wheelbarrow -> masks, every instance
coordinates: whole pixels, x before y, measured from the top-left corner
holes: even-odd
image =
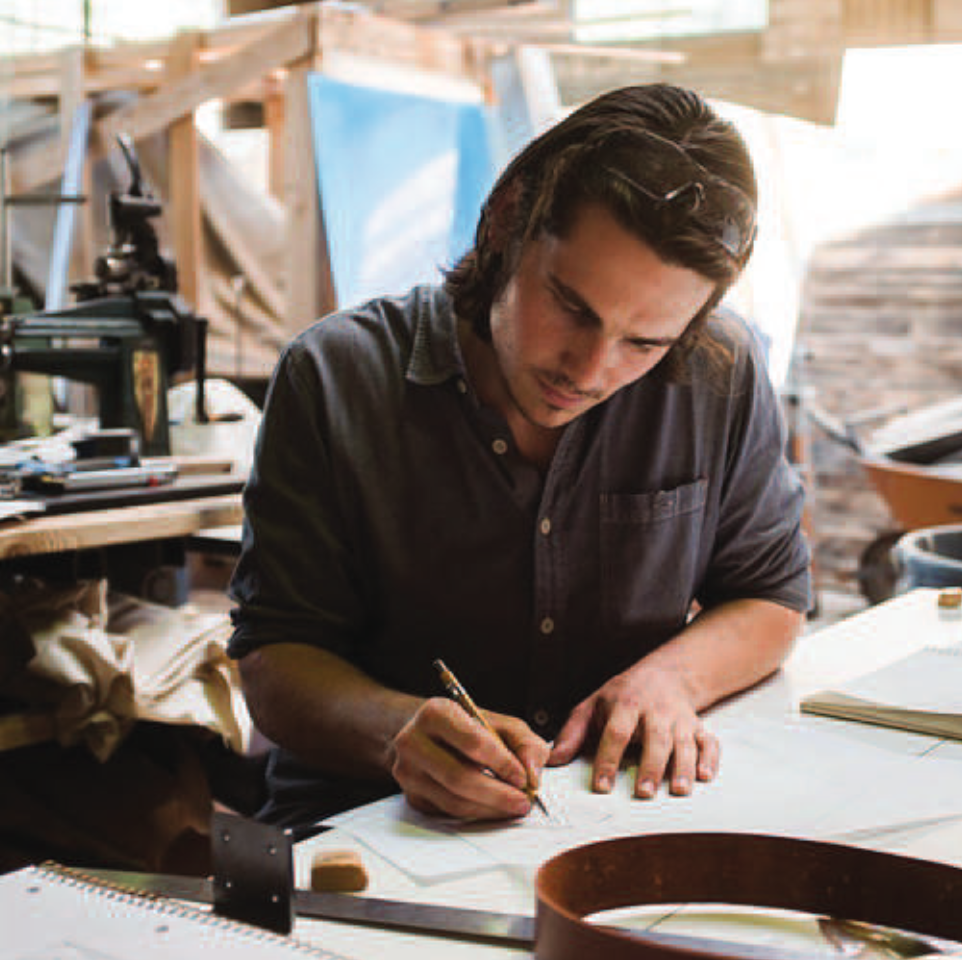
[[[883,500],[896,527],[882,533],[863,550],[859,558],[858,578],[860,593],[873,604],[892,596],[896,588],[898,569],[891,552],[892,548],[907,531],[962,522],[962,398],[956,398],[893,417],[863,439],[858,424],[875,415],[870,414],[840,422],[809,400],[806,406],[807,415],[828,436],[854,453],[862,469]]]

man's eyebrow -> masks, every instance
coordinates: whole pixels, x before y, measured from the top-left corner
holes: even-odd
[[[550,283],[554,287],[557,294],[571,307],[577,310],[600,326],[602,322],[601,318],[595,311],[581,296],[578,292],[564,283],[553,274],[549,274]]]
[[[557,293],[572,306],[597,325],[604,326],[601,318],[595,311],[576,291],[565,284],[552,274],[549,279]],[[639,346],[670,347],[677,343],[680,338],[668,336],[664,337],[629,336],[625,339],[631,343]]]

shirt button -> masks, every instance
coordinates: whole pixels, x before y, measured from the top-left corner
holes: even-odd
[[[532,719],[537,726],[544,727],[548,724],[550,717],[547,711],[543,709],[539,709],[533,714]]]
[[[549,635],[554,632],[555,626],[554,620],[550,617],[544,617],[540,624],[540,632],[545,635]]]
[[[551,531],[551,520],[546,517],[541,520],[540,525],[540,531],[543,535],[547,536]]]
[[[504,455],[508,449],[508,444],[504,439],[498,438],[493,441],[492,448],[495,453],[499,455]]]

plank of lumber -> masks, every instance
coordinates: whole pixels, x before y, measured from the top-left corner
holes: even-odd
[[[191,454],[189,455],[176,455],[169,458],[177,467],[180,476],[208,476],[214,474],[230,474],[235,466],[233,460],[219,455],[207,454]]]
[[[317,177],[314,157],[307,77],[314,64],[304,59],[289,72],[286,84],[287,136],[284,146],[285,170],[285,199],[288,212],[288,234],[285,285],[287,296],[283,317],[286,335],[292,336],[334,307],[335,303],[329,256],[320,211]]]
[[[265,125],[267,130],[269,143],[268,160],[268,184],[271,195],[279,199],[283,198],[283,183],[284,171],[283,148],[285,121],[285,102],[282,88],[278,83],[268,82],[264,100]]]
[[[65,159],[69,153],[70,123],[78,107],[86,98],[85,90],[86,56],[83,48],[73,48],[64,54],[60,100],[61,141]],[[94,238],[93,203],[90,199],[74,213],[75,223],[70,254],[70,279],[74,281],[85,279],[93,273],[95,255]],[[93,178],[88,148],[86,160],[83,164],[81,178],[81,193],[89,198],[93,198]]]
[[[499,33],[503,36],[523,41],[536,27],[547,36],[570,39],[572,32],[572,25],[568,17],[560,18],[554,3],[531,0],[529,2],[499,6],[486,10],[466,9],[460,4],[454,7],[440,4],[435,9],[427,8],[417,15],[408,18],[409,22],[442,28],[449,33],[474,32],[478,35],[489,33]]]
[[[170,125],[168,137],[170,215],[173,247],[178,268],[178,290],[188,303],[196,305],[199,301],[200,285],[203,272],[203,248],[201,226],[201,211],[198,162],[198,139],[193,112],[189,111]],[[174,38],[167,61],[167,79],[172,86],[189,79],[193,73],[199,42],[198,34],[184,31]]]
[[[297,17],[225,57],[200,67],[178,82],[165,84],[156,91],[112,112],[94,125],[94,133],[104,144],[113,144],[117,133],[126,132],[136,141],[163,129],[209,100],[229,95],[232,91],[257,77],[307,56],[312,51],[315,37],[311,18]],[[19,152],[11,158],[10,171],[13,192],[25,192],[54,180],[61,175],[59,148],[42,147],[34,150]]]
[[[89,47],[84,49],[87,66],[82,92],[88,95],[106,90],[155,88],[162,76],[163,63],[169,51],[169,41],[165,39],[122,43],[109,47]],[[5,77],[5,94],[13,99],[40,98],[54,98],[60,94],[59,53],[29,53],[10,57],[10,67]],[[261,15],[250,22],[230,22],[202,32],[202,59],[211,60],[228,55],[262,37],[280,23],[291,19],[295,14],[290,10],[278,10],[274,16]]]
[[[308,55],[313,48],[314,37],[310,18],[298,17],[226,56],[198,68],[189,75],[126,107],[114,112],[98,124],[98,134],[110,143],[119,132],[127,132],[135,141],[161,129],[210,100],[225,96],[241,85],[272,70],[281,68]]]
[[[451,13],[496,12],[505,6],[504,0],[436,0],[429,2],[422,0],[380,0],[378,7],[379,14],[396,19],[413,21],[431,19]],[[532,5],[531,0],[526,0],[516,5],[522,7]]]
[[[365,12],[342,10],[322,5],[318,11],[319,25],[318,35],[322,53],[347,53],[360,56],[369,56],[389,62],[412,64],[427,70],[436,70],[457,77],[484,80],[480,66],[469,54],[468,45],[462,40],[437,29],[421,27]]]
[[[0,527],[0,558],[6,559],[36,554],[88,549],[96,547],[188,535],[206,527],[237,524],[243,516],[240,494],[191,500],[177,501],[37,518]]]

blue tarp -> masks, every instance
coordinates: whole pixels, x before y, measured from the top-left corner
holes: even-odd
[[[452,265],[471,245],[482,202],[493,183],[495,173],[484,107],[352,85],[314,74],[308,80],[317,175],[338,305],[346,306],[376,295],[405,292],[414,283],[438,280],[442,268]]]

